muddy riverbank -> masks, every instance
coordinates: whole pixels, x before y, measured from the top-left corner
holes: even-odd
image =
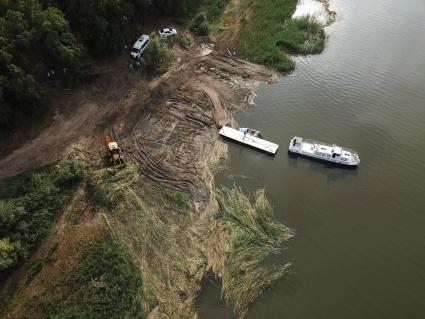
[[[267,138],[285,147],[294,135],[343,144],[359,152],[363,162],[356,171],[346,171],[304,159],[293,159],[281,151],[273,160],[236,145],[229,145],[229,166],[216,178],[215,183],[230,186],[236,183],[247,193],[264,186],[268,196],[274,206],[275,216],[298,232],[283,255],[293,263],[289,274],[270,289],[252,307],[248,318],[294,319],[323,318],[369,319],[384,318],[424,318],[425,243],[423,239],[425,176],[425,165],[423,155],[425,83],[422,78],[425,71],[425,38],[417,35],[425,33],[425,24],[422,13],[425,9],[423,1],[412,1],[407,5],[398,1],[358,1],[330,0],[330,9],[338,12],[336,21],[326,29],[327,47],[321,55],[296,57],[297,68],[293,74],[283,78],[276,85],[262,85],[257,89],[256,107],[235,115],[236,121],[242,125],[261,129]],[[207,284],[199,302],[201,319],[225,317],[227,313],[220,301],[220,290]]]
[[[240,59],[222,45],[206,39],[198,39],[187,50],[174,43],[172,48],[176,55],[176,61],[166,73],[149,81],[141,79],[130,73],[122,75],[110,83],[107,92],[95,102],[76,92],[77,109],[66,117],[58,116],[53,125],[42,132],[37,138],[0,160],[0,179],[34,166],[60,160],[80,160],[85,163],[85,186],[81,188],[72,205],[86,208],[75,224],[62,219],[60,232],[55,225],[49,242],[57,241],[60,246],[70,246],[70,238],[64,235],[80,230],[82,239],[87,225],[94,220],[99,229],[109,229],[132,256],[140,269],[143,285],[142,302],[145,313],[150,318],[197,317],[196,299],[201,287],[201,281],[210,271],[223,280],[222,293],[225,299],[242,318],[246,315],[249,307],[266,289],[285,274],[289,266],[288,261],[272,266],[265,262],[268,256],[281,252],[281,245],[293,235],[292,231],[273,219],[272,208],[263,191],[257,191],[253,202],[238,189],[214,189],[214,175],[228,155],[227,146],[219,137],[217,128],[226,125],[237,127],[232,115],[253,105],[259,83],[276,83],[280,75],[273,70]],[[43,299],[49,299],[48,276],[36,278],[30,286],[22,285],[14,298],[15,302],[8,315],[13,319],[28,311],[36,317],[42,313]],[[104,132],[119,142],[124,151],[127,167],[108,168],[104,160]],[[35,301],[29,306],[18,302],[23,298],[31,298]],[[90,89],[102,96],[102,88],[95,85]],[[78,256],[66,255],[62,259],[78,260]],[[74,209],[69,208],[67,215],[75,216]],[[46,245],[37,254],[42,255]],[[127,82],[124,88],[118,85]]]
[[[230,251],[236,247],[232,242],[245,233],[245,238],[251,238],[255,223],[249,216],[257,210],[246,198],[238,218],[245,218],[253,224],[249,227],[218,219],[218,205],[213,187],[213,175],[221,161],[227,157],[227,146],[219,139],[217,128],[222,125],[235,125],[231,112],[244,109],[252,104],[255,89],[260,81],[274,83],[278,75],[272,70],[215,51],[212,43],[197,42],[188,51],[174,46],[178,60],[167,73],[149,82],[142,80],[119,101],[119,108],[97,114],[97,128],[91,128],[91,113],[81,113],[78,123],[80,137],[68,146],[70,135],[58,135],[55,143],[51,145],[56,124],[31,143],[16,151],[2,161],[2,177],[12,175],[21,169],[53,160],[80,160],[86,164],[86,186],[81,189],[61,223],[54,227],[48,240],[35,255],[42,256],[50,243],[57,242],[60,247],[76,245],[66,234],[75,232],[84,234],[90,227],[84,226],[94,221],[100,230],[110,229],[131,254],[140,268],[144,288],[141,299],[149,318],[196,316],[195,300],[200,289],[200,282],[207,272],[212,270],[219,276],[226,276],[225,283],[235,276],[237,268],[227,269],[224,263]],[[60,276],[46,284],[50,275],[43,270],[28,287],[23,283],[12,297],[11,307],[6,313],[7,318],[20,318],[24,312],[36,317],[42,314],[43,303],[51,298],[48,292],[61,283]],[[271,277],[263,282],[256,280],[256,286],[237,296],[232,283],[226,291],[230,302],[241,315],[245,314],[248,306],[255,299],[250,291],[258,295],[272,282],[284,274],[287,266],[281,268],[246,268],[247,283],[258,277]],[[105,167],[103,138],[104,130],[110,133],[124,149],[127,167],[109,168]],[[265,243],[258,246],[261,241],[249,245],[258,252],[259,264],[267,254],[274,253],[277,245],[290,238],[289,230],[277,223],[269,226],[282,231],[277,239],[268,239],[266,235],[257,233]],[[56,274],[59,266],[67,260],[79,260],[78,251],[70,250],[70,255],[62,254],[49,272]],[[77,223],[66,220],[70,215],[73,220],[75,212],[85,206]],[[271,211],[268,207],[268,213],[262,218],[263,211],[259,211],[258,221],[265,217],[270,222]],[[268,205],[263,195],[259,195],[257,205]],[[33,303],[25,306],[19,300],[32,297]],[[240,259],[233,261],[234,266],[245,261]],[[61,149],[54,149],[62,141]],[[73,130],[71,124],[65,132]],[[74,264],[66,271],[73,271]],[[256,265],[252,259],[249,265]],[[267,247],[274,247],[272,252]]]

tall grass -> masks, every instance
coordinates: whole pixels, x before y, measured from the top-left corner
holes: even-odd
[[[277,69],[281,71],[288,71],[294,69],[295,63],[289,58],[287,54],[277,47],[277,43],[281,37],[284,22],[290,19],[296,7],[298,0],[241,0],[247,3],[245,5],[251,13],[247,19],[243,21],[237,47],[237,51],[244,57],[254,62],[260,63]]]
[[[237,45],[237,52],[242,56],[254,62],[264,64],[282,71],[289,71],[295,69],[295,63],[281,48],[290,49],[291,53],[320,53],[324,46],[324,34],[322,26],[308,18],[292,20],[291,18],[296,8],[298,0],[241,0],[240,8],[246,12],[247,18],[242,20],[241,29]]]
[[[153,38],[150,43],[143,55],[142,66],[143,70],[147,72],[150,75],[158,75],[163,73],[167,71],[175,59],[175,55],[173,51],[168,48],[167,43],[165,39],[159,39]]]
[[[191,219],[190,211],[191,205],[186,196],[176,190],[172,190],[158,184],[145,180],[139,182],[137,168],[129,165],[125,167],[117,167],[96,171],[89,179],[89,194],[97,203],[108,209],[108,220],[114,231],[132,254],[137,257],[144,288],[143,301],[148,311],[152,309],[152,305],[158,305],[162,314],[171,318],[179,318],[192,317],[195,312],[194,301],[198,284],[195,277],[199,270],[205,263],[205,259],[199,247],[199,238],[193,238],[197,229],[196,224],[200,218]]]
[[[82,253],[81,262],[72,272],[65,274],[62,282],[58,283],[46,294],[41,297],[40,306],[46,318],[65,319],[81,319],[85,318],[102,319],[124,318],[133,319],[146,317],[141,301],[142,291],[142,283],[140,274],[132,258],[125,250],[112,234],[110,230],[104,230],[103,234]]]
[[[264,190],[260,190],[255,193],[255,200],[252,204],[239,188],[230,189],[222,187],[215,190],[219,204],[219,217],[224,223],[226,229],[229,233],[230,239],[230,250],[224,268],[222,279],[222,295],[228,304],[233,306],[235,312],[241,317],[245,317],[249,307],[263,292],[267,288],[284,275],[290,264],[278,265],[265,265],[266,257],[280,252],[282,244],[292,236],[291,230],[273,218],[273,210],[265,195]]]
[[[196,11],[197,12],[192,19],[190,23],[190,30],[197,35],[205,36],[209,33],[211,28],[211,24],[215,22],[219,17],[222,12],[229,1],[230,0],[204,0],[199,2]]]
[[[277,45],[286,49],[292,52],[306,54],[313,54],[322,52],[325,46],[325,34],[323,28],[320,24],[309,17],[302,17],[304,18],[292,19],[284,24],[283,30],[277,43]]]

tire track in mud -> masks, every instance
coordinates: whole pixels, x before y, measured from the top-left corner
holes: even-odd
[[[205,165],[217,150],[218,128],[224,125],[232,125],[233,121],[230,112],[248,106],[255,87],[258,81],[274,82],[276,75],[266,68],[212,51],[205,57],[200,46],[198,50],[179,51],[180,62],[166,75],[166,81],[157,81],[157,89],[144,104],[154,106],[149,114],[137,120],[132,129],[128,127],[128,117],[132,117],[132,111],[117,121],[114,127],[126,128],[121,130],[115,129],[120,137],[119,141],[125,150],[129,159],[137,165],[141,174],[154,181],[167,184],[190,195],[195,202],[208,203],[210,199],[210,187],[213,175]]]

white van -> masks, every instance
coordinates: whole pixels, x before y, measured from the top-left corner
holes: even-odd
[[[134,59],[140,59],[142,53],[144,52],[148,45],[150,41],[149,35],[143,34],[135,43],[132,48],[131,53],[131,57]]]

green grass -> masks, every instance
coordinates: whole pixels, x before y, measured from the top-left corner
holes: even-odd
[[[205,263],[203,256],[198,247],[200,239],[192,234],[196,231],[196,223],[200,217],[191,216],[191,204],[186,195],[176,190],[145,179],[139,180],[138,169],[132,165],[99,170],[90,174],[88,181],[88,191],[91,197],[96,204],[107,209],[107,217],[114,230],[123,242],[127,243],[132,254],[136,256],[141,266],[140,271],[144,287],[143,304],[147,304],[146,309],[152,310],[155,305],[159,306],[164,317],[177,318],[192,318],[195,312],[194,305],[188,300],[194,300],[197,290],[196,275]]]
[[[254,62],[266,65],[274,68],[280,71],[292,71],[295,67],[295,63],[281,48],[291,49],[291,53],[320,53],[324,46],[324,34],[323,29],[319,24],[312,21],[307,18],[298,20],[290,20],[296,8],[298,0],[241,0],[243,3],[242,7],[251,12],[248,19],[243,19],[241,29],[240,36],[237,45],[237,51],[241,56]]]
[[[48,233],[57,215],[62,212],[66,204],[73,195],[76,188],[83,176],[83,166],[81,162],[70,161],[57,165],[45,166],[27,171],[1,182],[0,190],[0,276],[8,271],[22,264],[35,250]]]
[[[219,18],[225,7],[228,4],[229,0],[202,0],[197,8],[196,13],[190,22],[190,29],[195,35],[204,36],[208,35],[211,29],[212,24]]]
[[[246,316],[249,307],[263,292],[267,288],[284,275],[290,265],[265,264],[268,257],[281,251],[282,244],[292,236],[292,231],[273,218],[273,210],[265,195],[264,190],[260,190],[255,193],[255,199],[252,204],[239,188],[230,189],[222,187],[215,190],[219,204],[219,219],[223,220],[230,237],[230,251],[224,266],[222,278],[222,295],[228,304],[233,306],[234,312],[242,318]]]
[[[163,73],[167,71],[175,59],[175,53],[169,49],[167,44],[166,39],[156,39],[152,39],[149,45],[143,55],[142,64],[142,70],[146,71],[150,75],[158,75]]]
[[[40,259],[35,260],[27,273],[26,284],[30,283],[35,276],[42,270],[43,266],[43,259],[39,258]]]
[[[295,64],[281,49],[277,47],[277,43],[281,38],[284,22],[290,19],[296,7],[298,0],[241,0],[246,2],[246,5],[252,13],[249,19],[244,22],[241,28],[240,36],[237,47],[237,52],[244,57],[254,62],[260,63],[277,69],[281,71],[294,70]]]
[[[50,246],[44,259],[44,262],[48,264],[53,264],[55,261],[54,255],[57,250],[59,246],[59,243],[55,241]]]
[[[109,230],[105,230],[101,237],[90,246],[81,256],[82,263],[71,273],[66,274],[64,280],[43,296],[40,305],[42,311],[46,318],[63,319],[82,319],[87,318],[98,319],[129,318],[127,319],[145,318],[145,312],[141,304],[142,282],[139,271],[132,258],[114,237]]]
[[[286,49],[292,52],[304,54],[313,54],[322,52],[325,46],[325,34],[322,26],[308,17],[303,17],[305,18],[293,19],[286,22],[279,40],[277,41],[277,45]]]
[[[188,48],[192,44],[192,40],[190,38],[180,37],[179,37],[177,41],[179,45],[183,48]]]

